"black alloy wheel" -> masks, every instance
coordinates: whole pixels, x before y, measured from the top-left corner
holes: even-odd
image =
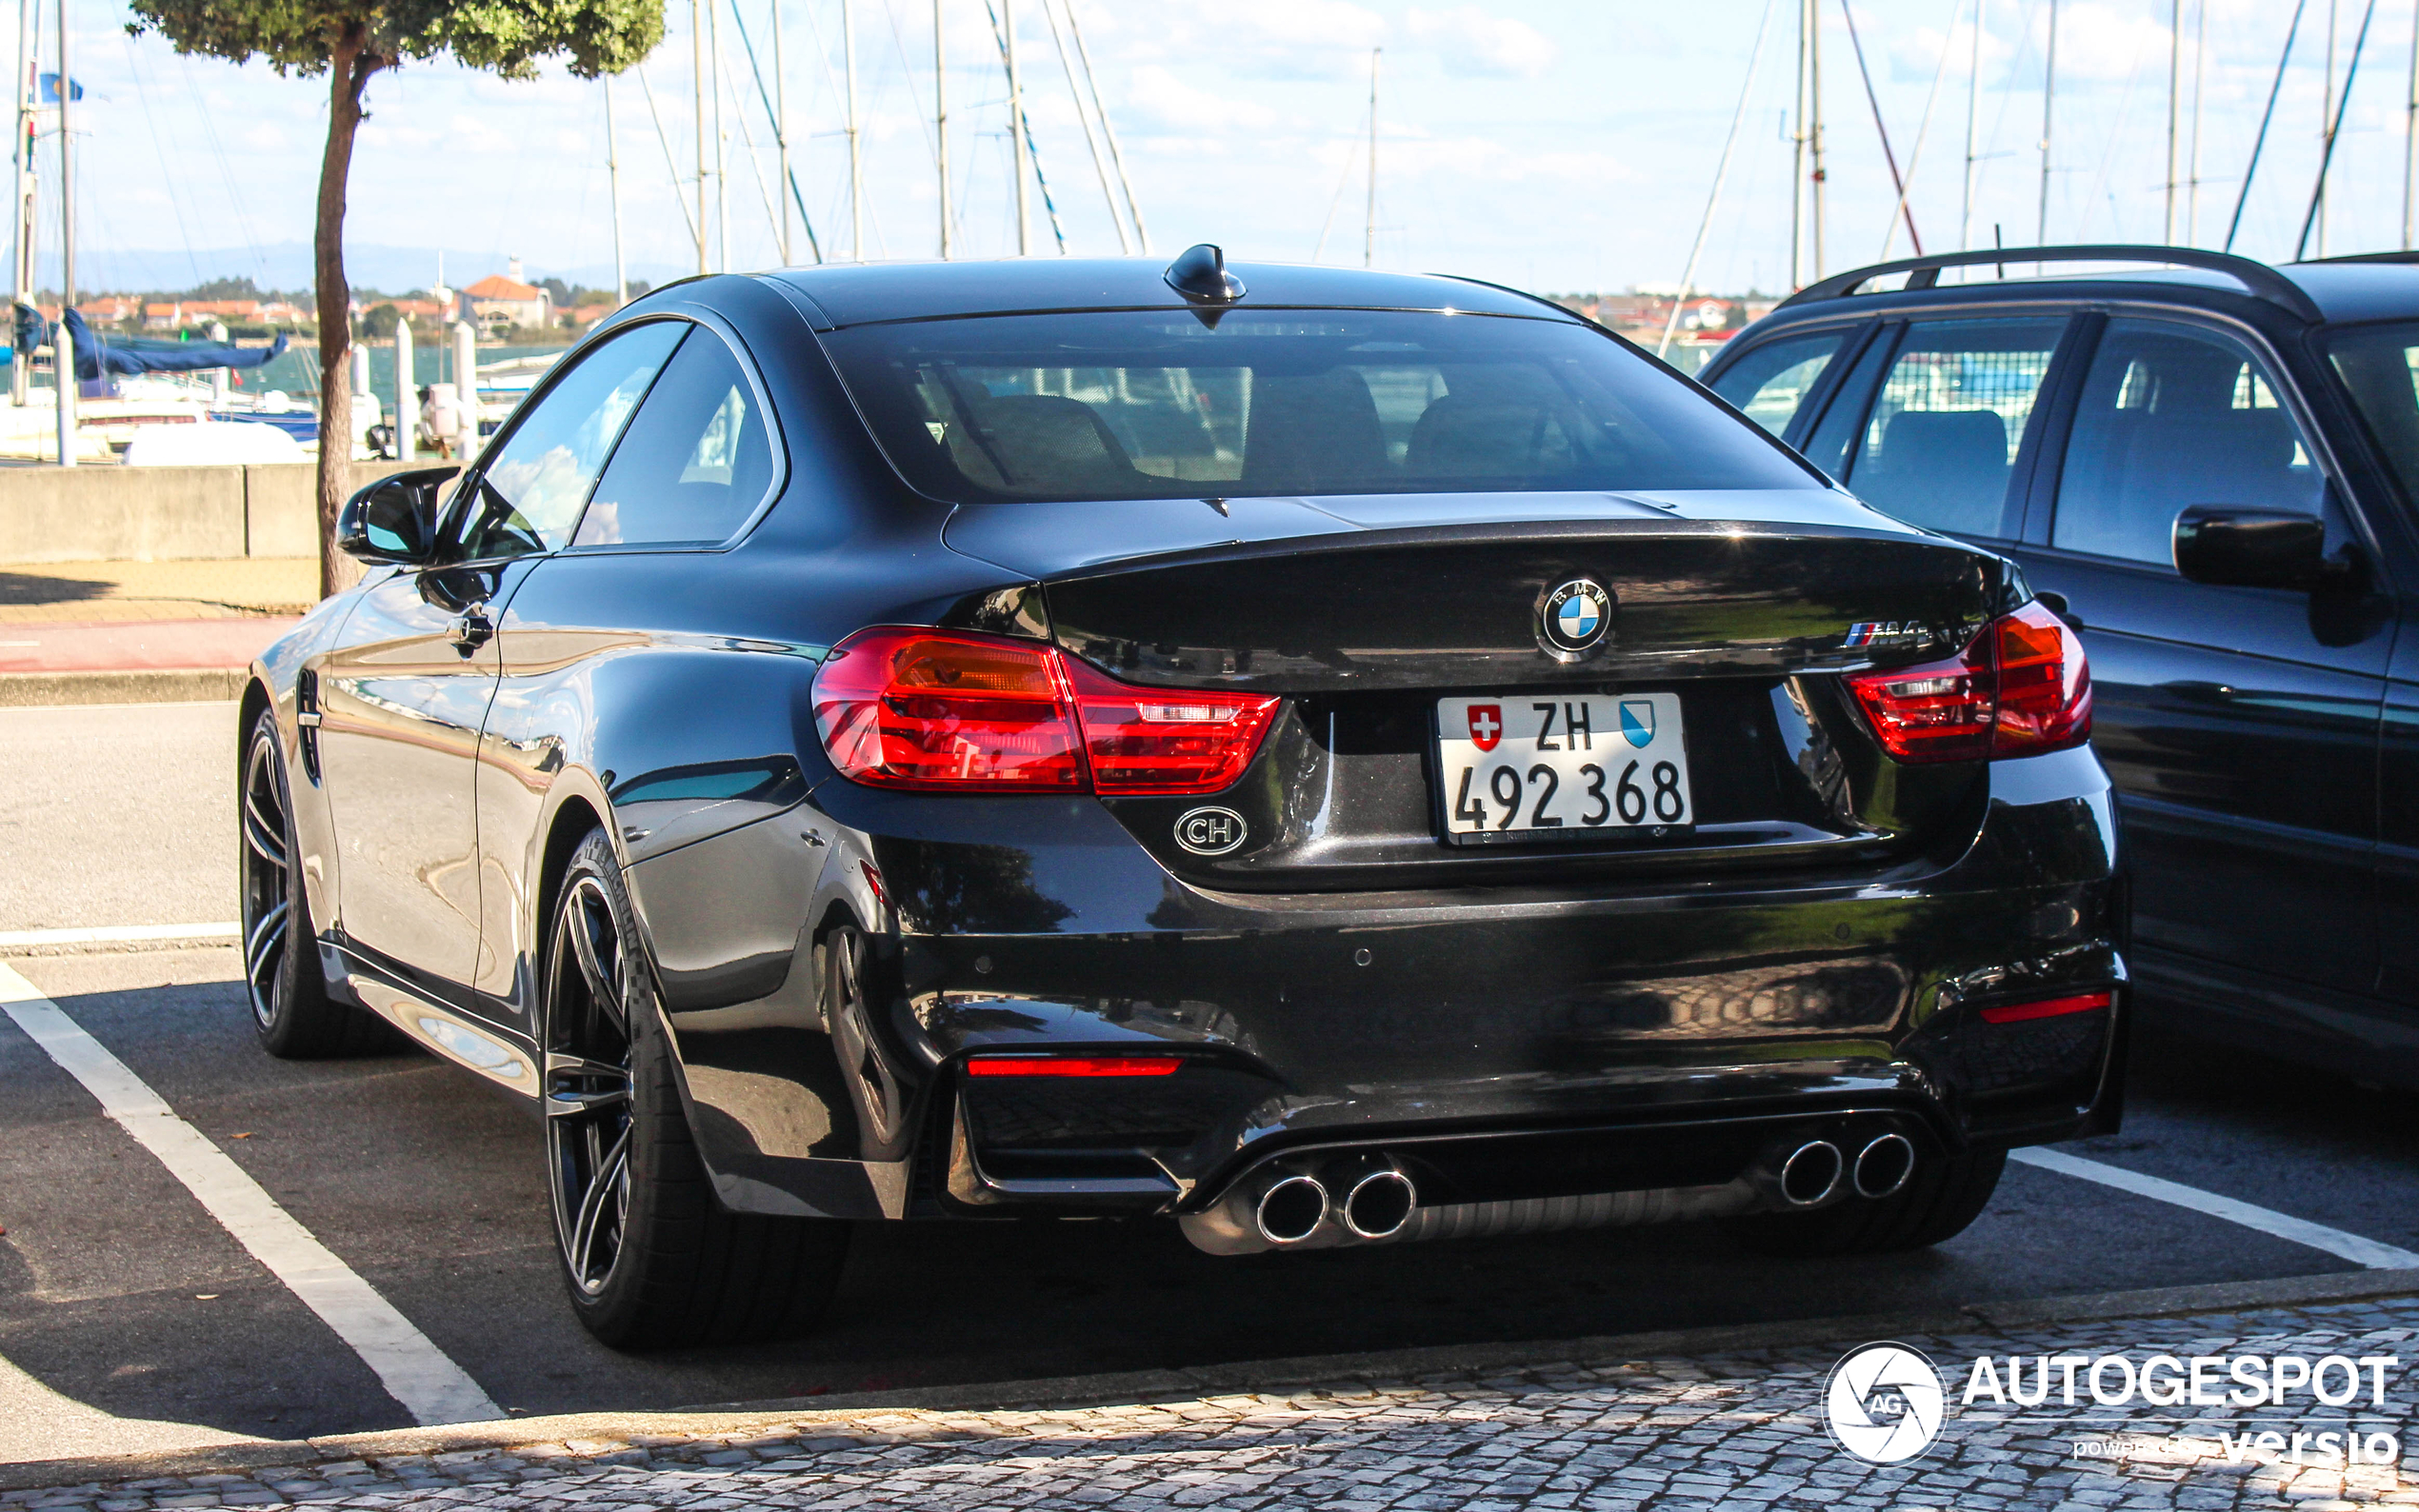
[[[592,1299],[603,1291],[620,1253],[630,1207],[630,1145],[632,1132],[629,988],[622,932],[598,875],[578,875],[564,888],[550,946],[545,1084],[546,1132],[553,1212],[568,1281],[576,1292]]]
[[[580,843],[556,888],[541,965],[541,1027],[548,1184],[565,1280],[574,1311],[592,1336],[615,1347],[650,1348],[779,1337],[810,1326],[830,1299],[846,1255],[850,1229],[845,1222],[731,1213],[717,1199],[679,1100],[677,1073],[630,896],[609,837],[599,829]]]
[[[248,734],[239,775],[239,878],[243,961],[254,1027],[264,1047],[280,1058],[307,1059],[367,1053],[391,1043],[375,1019],[331,997],[319,968],[308,896],[294,863],[298,849],[290,786],[274,710],[263,709]]]

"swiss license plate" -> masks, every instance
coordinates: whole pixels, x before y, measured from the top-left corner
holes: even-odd
[[[1446,834],[1466,845],[1516,836],[1532,839],[1607,831],[1653,833],[1694,822],[1679,697],[1669,692],[1615,696],[1501,695],[1439,699],[1437,706],[1437,748]]]

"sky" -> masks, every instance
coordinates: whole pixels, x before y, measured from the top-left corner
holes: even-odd
[[[1514,0],[1411,5],[1369,0],[1015,0],[1013,12],[1028,116],[1070,253],[1114,256],[1120,241],[1049,25],[1073,4],[1154,255],[1214,240],[1235,260],[1361,262],[1366,231],[1372,50],[1378,50],[1374,263],[1567,293],[1678,283],[1704,229],[1693,286],[1724,291],[1789,287],[1800,0]],[[2182,49],[2170,51],[2171,0],[1819,0],[1827,271],[1910,250],[1855,48],[1859,44],[1925,249],[2033,242],[2042,222],[2044,61],[2053,3],[2058,33],[2046,225],[2050,241],[2165,241],[2170,58],[2180,70],[2178,177],[2190,178],[2192,122],[2200,121],[2197,241],[2224,242],[2293,10],[2282,0],[2182,0]],[[327,110],[326,81],[177,53],[158,37],[130,37],[123,5],[68,0],[73,70],[87,91],[74,109],[79,292],[252,275],[268,288],[304,281]],[[435,61],[376,76],[353,167],[346,240],[356,281],[394,290],[431,282],[440,247],[457,286],[522,258],[530,276],[610,284],[614,254],[604,86],[554,69],[517,84]],[[866,244],[853,246],[843,97],[843,0],[778,0],[793,175],[827,258],[925,259],[937,254],[932,0],[853,0]],[[625,258],[634,277],[693,272],[696,140],[691,5],[673,0],[659,50],[611,87]],[[2338,254],[2402,246],[2413,6],[2373,7],[2330,176],[2325,250]],[[2293,255],[2322,154],[2330,18],[2338,90],[2368,7],[2357,0],[2309,0],[2234,248],[2271,261]],[[938,0],[949,63],[950,158],[961,256],[1014,251],[1005,80],[987,0]],[[771,127],[740,32],[753,42],[769,91],[773,0],[719,0],[727,196],[706,195],[712,267],[778,265]],[[46,288],[59,277],[55,138],[38,150],[47,218],[38,243]],[[1030,233],[1038,255],[1059,249],[1036,191]],[[46,6],[38,55],[54,70],[56,10]],[[2191,193],[2179,189],[2173,239],[2188,239]],[[1709,223],[1705,212],[1729,142],[1729,169]],[[1975,188],[1965,193],[1970,117]],[[813,256],[793,228],[794,261]]]

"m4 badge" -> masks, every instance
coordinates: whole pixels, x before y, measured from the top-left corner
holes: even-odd
[[[1931,638],[1923,622],[1909,620],[1886,622],[1860,622],[1849,625],[1842,643],[1843,648],[1912,648],[1927,644]]]

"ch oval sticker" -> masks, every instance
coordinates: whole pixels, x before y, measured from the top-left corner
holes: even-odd
[[[1206,856],[1225,855],[1240,847],[1248,838],[1248,825],[1243,816],[1231,809],[1220,806],[1204,806],[1186,811],[1175,823],[1173,831],[1176,842],[1189,852]]]

